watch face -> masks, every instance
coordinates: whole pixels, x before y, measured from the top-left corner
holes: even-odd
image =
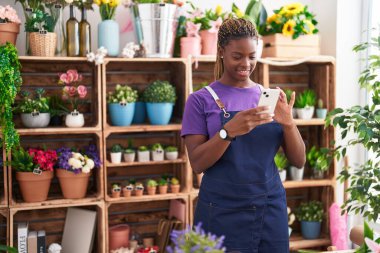
[[[225,129],[221,129],[219,132],[219,134],[222,139],[226,139],[227,137],[227,133]]]

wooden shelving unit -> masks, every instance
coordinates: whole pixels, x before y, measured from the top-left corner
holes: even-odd
[[[2,158],[2,164],[0,168],[0,209],[8,207],[8,192],[7,173],[7,166],[5,160],[6,162],[6,151],[4,146],[1,150]]]
[[[9,243],[9,209],[7,208],[1,208],[0,211],[0,245],[8,245]]]
[[[320,235],[322,236],[318,239],[312,240],[304,240],[300,234],[295,234],[297,235],[292,235],[290,239],[290,246],[289,244],[290,250],[296,250],[310,248],[322,247],[326,247],[326,248],[331,245],[331,241],[327,235]]]

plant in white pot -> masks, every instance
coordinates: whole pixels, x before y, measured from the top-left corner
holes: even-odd
[[[39,88],[34,92],[36,93],[35,98],[30,98],[30,92],[26,91],[22,91],[21,94],[22,100],[20,101],[14,111],[21,113],[21,119],[22,123],[25,127],[32,128],[37,128],[48,127],[50,120],[50,116],[49,99],[46,97],[42,97],[45,92],[43,88]]]
[[[127,162],[134,162],[135,160],[136,153],[134,149],[128,148],[123,151],[124,161]]]
[[[139,146],[138,149],[137,153],[138,161],[141,162],[146,162],[150,161],[150,154],[149,149],[145,146]]]
[[[151,148],[152,160],[155,161],[163,161],[164,159],[164,150],[161,144],[160,143],[157,143],[153,144]]]
[[[114,126],[127,126],[131,125],[134,116],[135,110],[135,103],[137,100],[138,95],[137,90],[133,89],[127,85],[123,85],[117,84],[114,91],[107,94],[107,106],[108,112],[110,116],[111,124]]]
[[[122,155],[123,149],[121,145],[119,144],[114,144],[111,148],[110,157],[111,155],[111,163],[116,164],[120,164],[121,162]]]
[[[288,161],[286,157],[283,153],[279,152],[277,152],[274,158],[275,163],[278,169],[280,176],[282,182],[286,180],[286,168],[288,164]]]
[[[313,173],[313,178],[317,179],[321,179],[324,177],[324,173],[328,170],[332,161],[333,156],[328,148],[322,148],[318,149],[316,146],[312,146],[312,148],[307,152],[306,157],[308,163]]]
[[[327,109],[323,107],[324,103],[323,105],[323,100],[320,98],[319,97],[317,104],[316,114],[317,118],[324,119],[326,118],[327,113]]]
[[[296,181],[302,181],[303,179],[304,171],[304,167],[300,168],[296,167],[297,166],[290,165],[289,168],[290,176],[291,180]]]
[[[323,206],[321,202],[317,201],[312,201],[305,203],[301,203],[299,207],[296,210],[296,217],[301,223],[301,229],[302,237],[306,239],[317,239],[320,235],[321,225],[324,215]]]
[[[167,160],[173,160],[178,159],[178,148],[174,146],[169,146],[165,148],[165,155]]]
[[[314,113],[314,108],[316,101],[316,94],[313,90],[309,89],[306,89],[301,93],[297,95],[296,100],[294,106],[297,110],[297,114],[298,118],[307,120],[312,118]]]

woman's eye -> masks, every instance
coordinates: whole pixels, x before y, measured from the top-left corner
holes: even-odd
[[[250,56],[250,60],[255,60],[257,58],[254,56]]]

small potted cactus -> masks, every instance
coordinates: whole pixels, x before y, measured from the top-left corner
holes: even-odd
[[[123,149],[121,145],[119,144],[114,144],[111,149],[111,163],[117,164],[121,163],[122,153]]]
[[[123,196],[126,197],[130,197],[132,194],[132,192],[134,188],[134,184],[130,181],[128,182],[124,185],[124,186],[122,190],[123,192]]]
[[[316,114],[317,118],[324,119],[326,118],[327,113],[327,109],[322,106],[324,106],[323,101],[321,98],[319,98],[317,104]]]
[[[119,183],[113,183],[112,186],[111,190],[112,194],[112,198],[119,198],[121,193],[121,187]]]
[[[157,143],[153,144],[151,149],[152,159],[154,161],[163,161],[164,159],[164,151],[162,145],[160,143]]]
[[[125,149],[123,154],[124,158],[124,161],[127,162],[134,162],[135,160],[135,150],[130,148],[126,148],[128,149]]]
[[[174,146],[169,146],[165,148],[165,155],[167,160],[176,160],[178,157],[178,148]]]
[[[138,161],[141,162],[146,162],[150,161],[149,154],[149,149],[145,146],[140,146],[138,149],[137,153]]]
[[[134,190],[135,190],[135,196],[141,196],[143,195],[144,187],[142,183],[140,182],[136,182]]]
[[[168,188],[168,183],[166,179],[165,178],[161,178],[158,182],[159,190],[159,194],[167,194]]]
[[[179,193],[180,187],[179,181],[176,177],[172,177],[170,181],[170,186],[172,194],[173,193]]]
[[[157,186],[157,182],[153,179],[148,179],[146,183],[148,195],[155,195]]]

